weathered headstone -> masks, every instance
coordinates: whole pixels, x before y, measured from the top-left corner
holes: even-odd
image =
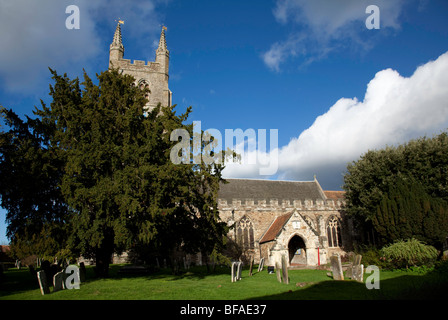
[[[47,277],[44,270],[37,272],[37,276],[41,293],[42,295],[49,294],[50,292],[47,280]]]
[[[241,280],[242,270],[242,262],[238,262],[238,268],[237,277],[237,281]]]
[[[249,276],[252,276],[253,267],[254,261],[253,256],[250,263],[249,274]]]
[[[280,282],[282,282],[281,273],[280,267],[277,261],[275,264],[276,274],[278,282],[282,283]]]
[[[362,256],[363,255],[359,255],[359,254],[355,256],[353,264],[354,266],[359,265],[361,264]]]
[[[353,266],[352,277],[352,279],[361,282],[363,282],[363,275],[364,271],[363,264],[361,264],[359,265]]]
[[[357,270],[361,264],[362,256],[360,255],[356,255],[352,264],[350,264],[345,273],[346,278],[350,278],[354,279],[354,275],[355,269],[359,274],[359,270]]]
[[[261,258],[258,268],[258,272],[262,271],[264,266],[264,258]]]
[[[237,263],[236,262],[232,262],[231,269],[231,282],[236,282],[237,265]]]
[[[286,256],[284,255],[282,255],[282,273],[283,283],[289,284],[289,280],[287,264]]]
[[[53,292],[56,292],[64,289],[65,288],[64,283],[64,273],[65,272],[61,271],[57,273],[56,273],[53,278]]]
[[[344,280],[344,278],[342,268],[341,260],[339,255],[334,255],[330,257],[331,267],[333,275],[333,279],[336,280]]]

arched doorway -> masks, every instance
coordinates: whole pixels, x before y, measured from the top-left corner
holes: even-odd
[[[294,235],[290,240],[288,244],[289,258],[290,265],[307,265],[306,248],[304,241],[300,236],[296,235]]]

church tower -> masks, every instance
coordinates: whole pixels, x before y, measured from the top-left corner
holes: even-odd
[[[135,78],[135,85],[141,88],[148,88],[149,92],[147,95],[148,102],[145,107],[148,112],[161,103],[162,106],[172,106],[172,93],[169,89],[168,85],[169,75],[169,53],[166,42],[165,33],[166,27],[162,27],[158,48],[157,48],[154,62],[150,61],[147,62],[135,59],[132,63],[130,59],[124,59],[124,47],[122,42],[121,25],[121,21],[117,25],[112,42],[110,46],[109,68],[115,68],[124,74],[129,74]]]

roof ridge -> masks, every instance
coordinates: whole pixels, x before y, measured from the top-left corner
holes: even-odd
[[[267,179],[249,178],[224,178],[224,180],[242,180],[259,181],[264,181],[281,182],[306,182],[313,183],[317,181],[313,180],[275,180]]]

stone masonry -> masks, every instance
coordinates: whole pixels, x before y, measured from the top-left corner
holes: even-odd
[[[154,62],[147,62],[139,60],[132,62],[128,59],[124,59],[124,46],[122,41],[122,37],[120,23],[118,23],[114,34],[113,41],[110,46],[109,64],[109,68],[116,68],[125,74],[132,75],[136,80],[135,85],[141,88],[148,88],[149,92],[147,95],[148,102],[146,106],[147,111],[150,111],[160,103],[163,106],[172,106],[172,92],[168,89],[169,71],[169,50],[168,52],[165,36],[165,27],[162,28],[159,44],[157,49]]]

